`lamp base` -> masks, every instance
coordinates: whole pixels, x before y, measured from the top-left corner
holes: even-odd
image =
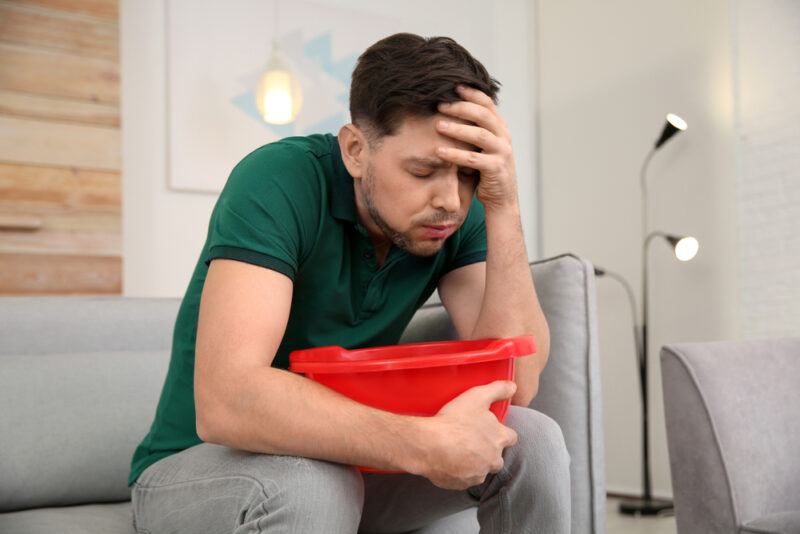
[[[626,515],[659,516],[665,516],[674,515],[674,509],[673,502],[669,500],[636,498],[623,501],[619,506],[619,513]]]

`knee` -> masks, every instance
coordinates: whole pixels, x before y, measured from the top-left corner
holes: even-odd
[[[269,516],[265,523],[270,525],[290,525],[293,532],[355,532],[360,522],[364,499],[363,478],[355,467],[325,461],[293,456],[283,456],[279,461],[284,463],[285,475],[281,480],[279,485],[272,485],[263,507]]]
[[[283,457],[288,464],[287,489],[300,494],[308,500],[319,498],[344,501],[361,506],[363,502],[363,478],[355,467],[326,461],[294,456]]]
[[[514,447],[516,453],[531,470],[542,472],[559,473],[569,475],[570,457],[561,428],[552,418],[538,411],[529,408],[519,407],[511,407],[505,424],[516,430],[518,437],[518,443]]]

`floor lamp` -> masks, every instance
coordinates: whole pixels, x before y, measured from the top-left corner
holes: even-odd
[[[619,511],[627,515],[652,515],[665,514],[672,511],[673,504],[670,500],[653,499],[650,471],[649,432],[648,360],[648,249],[654,238],[662,238],[671,245],[677,259],[689,262],[696,254],[700,246],[695,238],[679,236],[658,231],[648,233],[646,172],[650,161],[655,152],[674,135],[686,129],[687,123],[675,114],[668,114],[661,135],[647,155],[642,166],[640,179],[642,200],[642,317],[640,326],[634,325],[634,336],[638,360],[639,381],[642,398],[642,455],[643,497],[620,502]],[[632,291],[626,281],[620,276],[598,267],[595,271],[598,275],[608,275],[620,281],[624,286],[631,302],[633,316],[635,317],[635,302]]]

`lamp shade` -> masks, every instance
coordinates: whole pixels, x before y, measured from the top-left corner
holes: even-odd
[[[682,237],[680,236],[669,235],[665,237],[673,247],[676,258],[681,261],[690,261],[695,257],[699,249],[699,243],[697,239],[691,236]]]
[[[658,149],[677,133],[686,129],[689,125],[682,118],[674,114],[670,113],[666,117],[665,123],[660,136],[655,144],[655,149]]]
[[[282,55],[276,44],[273,44],[272,55],[265,71],[260,78],[256,92],[256,103],[260,115],[265,122],[278,125],[291,123],[296,117],[302,105],[302,89],[289,63]]]

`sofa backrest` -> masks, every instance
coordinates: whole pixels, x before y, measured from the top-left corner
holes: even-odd
[[[2,297],[0,303],[0,403],[4,408],[0,415],[0,511],[46,506],[115,501],[130,498],[126,480],[133,450],[148,430],[167,370],[172,331],[180,299],[143,299],[116,297]],[[591,263],[568,254],[531,264],[540,303],[549,323],[551,339],[549,360],[541,378],[539,392],[531,406],[555,419],[562,428],[571,459],[573,534],[604,532],[605,489],[594,275]],[[452,339],[456,335],[445,309],[433,299],[415,315],[400,342]]]
[[[172,331],[180,299],[104,297],[0,297],[0,481],[0,512],[37,507],[127,500],[130,496],[126,481],[134,448],[149,429],[168,365]]]

